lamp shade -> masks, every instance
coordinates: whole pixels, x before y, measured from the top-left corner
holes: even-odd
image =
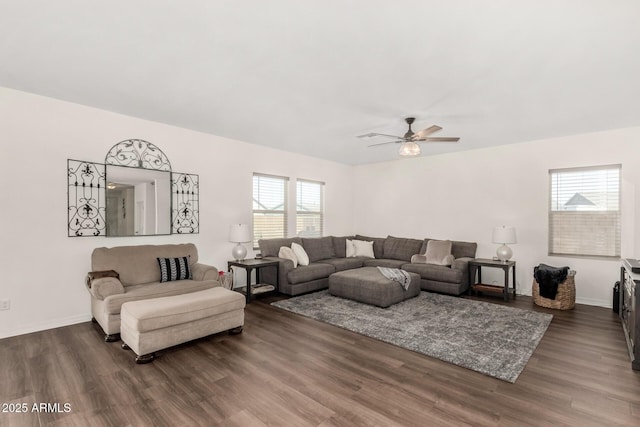
[[[251,231],[249,225],[245,224],[232,224],[229,228],[229,241],[236,243],[244,243],[252,241],[251,235]]]
[[[515,227],[509,226],[501,226],[493,228],[493,234],[492,239],[493,243],[508,244],[517,243]]]

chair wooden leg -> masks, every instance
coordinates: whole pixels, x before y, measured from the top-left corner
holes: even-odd
[[[127,350],[131,350],[131,349],[124,341],[121,346],[122,349]]]
[[[135,360],[137,364],[144,364],[152,362],[155,358],[155,353],[148,353],[150,354],[140,355],[142,356],[137,356]]]
[[[240,327],[233,328],[228,331],[230,335],[234,335],[242,333],[243,329],[243,326],[238,326]]]
[[[120,340],[120,334],[118,333],[116,334],[105,334],[104,340],[106,341],[104,342],[114,342]]]

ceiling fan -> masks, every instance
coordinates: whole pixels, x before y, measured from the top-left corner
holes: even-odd
[[[369,145],[369,147],[377,146],[392,143],[401,143],[399,150],[399,155],[404,156],[417,156],[422,152],[418,142],[455,142],[459,141],[460,137],[436,137],[428,136],[439,131],[443,128],[437,125],[433,125],[418,132],[414,133],[411,127],[415,120],[415,117],[408,117],[404,119],[408,126],[408,131],[402,136],[377,133],[369,133],[357,136],[358,138],[385,137],[394,138],[394,140]]]

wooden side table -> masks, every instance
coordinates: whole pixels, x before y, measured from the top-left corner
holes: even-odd
[[[492,292],[502,292],[505,301],[509,301],[509,270],[512,270],[513,297],[514,301],[516,297],[516,262],[511,260],[507,261],[503,261],[487,259],[480,259],[480,258],[469,261],[469,282],[472,291],[477,292],[483,291]],[[493,268],[501,268],[504,272],[504,286],[499,286],[482,283],[482,267]],[[477,283],[476,280],[476,271],[477,273]]]
[[[246,295],[246,304],[250,303],[253,295],[275,292],[279,292],[279,262],[277,261],[258,259],[245,259],[247,260],[235,261],[228,261],[228,271],[232,272],[232,267],[237,267],[245,269],[247,277],[247,285],[244,287],[233,289]],[[276,267],[276,285],[262,284],[260,281],[260,270],[267,267]],[[256,284],[252,285],[250,284],[251,278],[251,273],[254,269],[256,272]]]

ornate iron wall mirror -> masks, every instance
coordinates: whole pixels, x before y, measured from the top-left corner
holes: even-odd
[[[172,172],[169,160],[159,148],[147,141],[136,139],[123,141],[113,146],[107,154],[104,164],[73,160],[68,160],[68,235],[72,237],[108,235],[109,236],[127,236],[199,233],[199,182],[198,175]]]
[[[106,236],[161,235],[171,234],[171,173],[167,171],[161,171],[110,165],[106,165]]]

